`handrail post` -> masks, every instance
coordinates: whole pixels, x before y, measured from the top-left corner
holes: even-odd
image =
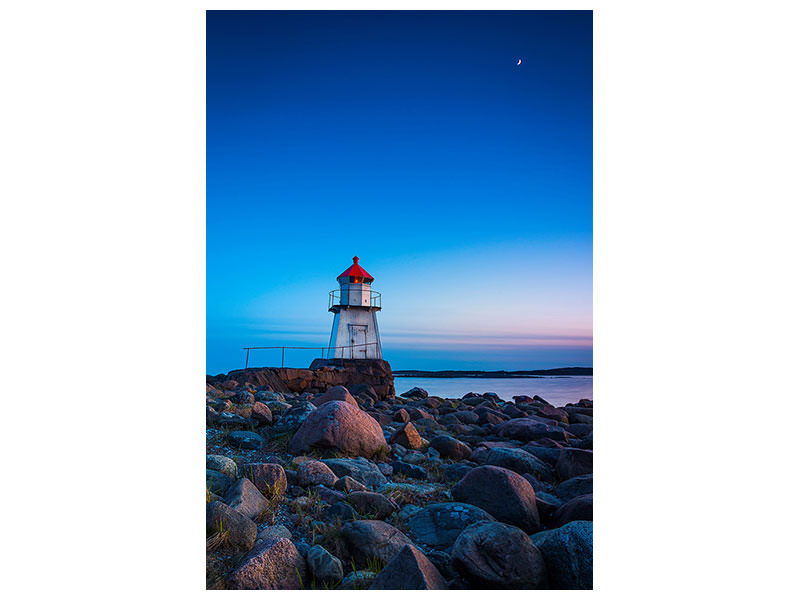
[[[247,351],[245,369],[249,368],[248,367],[249,361],[249,356],[250,348],[247,348]]]

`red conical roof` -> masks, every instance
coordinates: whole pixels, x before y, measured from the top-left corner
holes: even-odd
[[[350,267],[337,277],[337,279],[344,277],[361,277],[365,279],[373,280],[375,279],[358,264],[359,258],[358,256],[353,256],[353,263]]]

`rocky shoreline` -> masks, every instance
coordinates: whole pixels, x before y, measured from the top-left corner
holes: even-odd
[[[322,393],[277,392],[269,385],[219,377],[208,379],[206,416],[207,584],[208,589],[592,589],[592,401],[583,399],[557,409],[540,397],[517,396],[507,402],[490,393],[454,399],[432,397],[418,387],[400,395],[380,394],[368,383],[331,387]]]

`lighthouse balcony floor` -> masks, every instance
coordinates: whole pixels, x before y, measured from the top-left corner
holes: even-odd
[[[360,309],[376,311],[380,311],[382,307],[378,306],[370,306],[338,304],[329,307],[329,312],[336,313],[340,312],[343,309]]]

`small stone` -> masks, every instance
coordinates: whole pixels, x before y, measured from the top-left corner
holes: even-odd
[[[305,487],[317,485],[333,486],[338,478],[334,472],[325,463],[315,460],[309,460],[302,463],[297,469],[298,485]]]
[[[306,555],[306,560],[312,575],[317,580],[323,582],[337,582],[343,579],[343,568],[341,560],[333,555],[320,545],[315,545],[309,549]]]

